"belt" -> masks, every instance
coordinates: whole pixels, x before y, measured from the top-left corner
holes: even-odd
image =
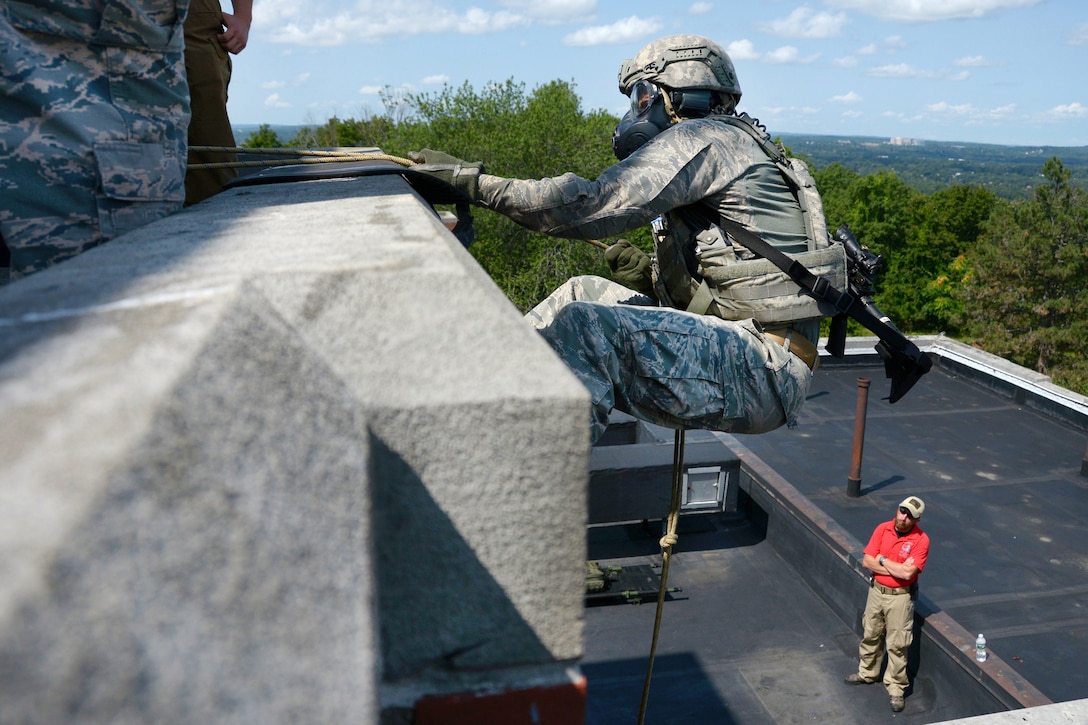
[[[819,354],[817,348],[804,336],[787,327],[763,330],[764,336],[776,342],[798,357],[813,371],[819,366]]]
[[[871,587],[886,595],[910,594],[915,585],[908,587],[895,588],[887,587],[878,583],[874,580],[870,580]]]

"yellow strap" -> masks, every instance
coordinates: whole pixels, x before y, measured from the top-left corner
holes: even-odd
[[[389,161],[408,168],[416,164],[413,160],[381,153],[355,151],[349,150],[329,150],[286,148],[261,148],[198,146],[190,146],[190,152],[248,154],[252,155],[271,154],[279,156],[290,156],[294,158],[286,159],[220,162],[197,164],[189,164],[190,168],[236,168],[269,167],[302,164],[308,164],[365,161]]]

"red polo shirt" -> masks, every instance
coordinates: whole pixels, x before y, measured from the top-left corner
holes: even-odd
[[[921,572],[925,565],[930,545],[929,537],[920,528],[917,521],[909,533],[899,535],[895,529],[895,521],[891,520],[877,526],[864,550],[865,554],[878,558],[883,554],[889,561],[901,563],[912,557],[914,566]],[[875,582],[893,588],[907,587],[917,581],[918,575],[909,580],[900,580],[888,575],[874,574]]]

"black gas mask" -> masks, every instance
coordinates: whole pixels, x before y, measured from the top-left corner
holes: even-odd
[[[667,108],[665,93],[669,93],[675,111],[686,117],[703,117],[710,111],[711,93],[703,90],[678,92],[664,91],[649,81],[639,80],[632,86],[630,94],[631,109],[624,114],[614,132],[612,146],[617,159],[622,160],[674,123]]]
[[[615,156],[620,160],[624,159],[666,128],[673,123],[666,110],[663,96],[657,86],[641,79],[634,84],[630,93],[631,107],[621,119],[614,132],[612,145]]]

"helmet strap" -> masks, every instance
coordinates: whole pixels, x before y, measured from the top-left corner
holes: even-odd
[[[664,90],[661,95],[664,101],[665,109],[672,123],[679,123],[682,119],[676,111],[673,105],[670,91]]]

